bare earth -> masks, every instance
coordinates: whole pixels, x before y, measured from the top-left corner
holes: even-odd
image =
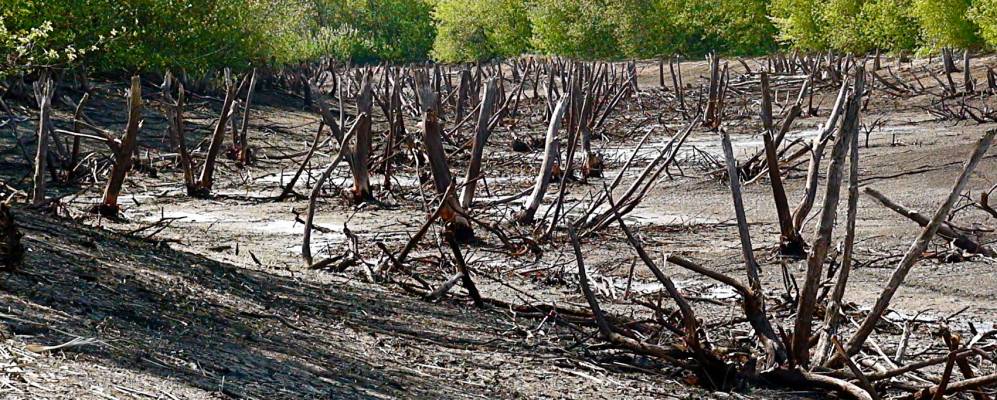
[[[273,201],[297,166],[318,127],[318,117],[301,109],[301,100],[287,94],[265,93],[252,111],[250,141],[257,149],[258,163],[243,169],[224,159],[210,201],[187,197],[170,151],[156,92],[150,87],[139,153],[158,173],[131,171],[122,198],[124,221],[104,220],[86,212],[98,200],[104,183],[52,188],[63,199],[53,212],[14,208],[29,253],[20,272],[0,275],[0,399],[428,398],[821,398],[825,394],[756,388],[737,393],[710,393],[686,384],[681,372],[647,358],[605,348],[592,327],[558,322],[557,315],[523,315],[500,307],[474,308],[458,285],[455,295],[438,302],[423,301],[396,284],[368,282],[365,271],[383,256],[375,242],[397,252],[426,219],[430,186],[421,186],[414,165],[397,172],[393,194],[377,192],[382,175],[372,177],[379,203],[354,208],[338,192],[350,185],[348,169],[341,165],[319,206],[312,246],[320,259],[350,250],[344,226],[356,236],[361,264],[338,270],[309,270],[299,261],[306,200]],[[680,253],[737,278],[744,275],[730,193],[724,182],[711,176],[696,154],[719,154],[717,134],[697,130],[682,151],[673,179],[663,178],[627,219],[696,308],[706,325],[730,325],[730,336],[747,335],[736,296],[725,287],[663,261],[662,253]],[[861,147],[860,184],[877,189],[903,205],[930,215],[948,193],[977,139],[992,125],[938,119],[924,110],[927,98],[898,99],[876,91],[861,119],[870,129],[868,147]],[[908,354],[942,354],[929,324],[954,315],[949,325],[958,332],[997,330],[997,267],[994,260],[973,257],[953,263],[930,258],[917,265],[894,300],[891,321],[914,318],[915,339]],[[483,296],[517,304],[551,303],[584,309],[586,300],[578,293],[575,261],[563,230],[538,254],[510,255],[495,236],[479,228],[480,241],[464,250]],[[607,177],[571,186],[566,207],[576,213],[616,175],[645,132],[650,146],[658,148],[685,123],[670,113],[658,116],[657,63],[640,63],[645,111],[633,100],[623,103],[596,144],[607,157]],[[846,297],[856,313],[872,304],[895,265],[919,231],[916,224],[864,196],[859,201],[855,270]],[[583,240],[584,257],[602,300],[612,312],[637,318],[653,317],[647,308],[635,306],[629,299],[656,300],[661,287],[639,262],[629,278],[636,255],[615,225]],[[510,151],[511,133],[541,139],[545,122],[540,114],[497,128],[485,154],[486,178],[478,200],[502,198],[530,187],[540,163],[540,149],[524,154]],[[753,241],[770,299],[785,296],[782,268],[774,254],[779,234],[770,185],[763,179],[744,185],[744,195]],[[85,111],[108,129],[124,126],[123,85],[107,82]],[[22,190],[30,188],[29,167],[9,132],[0,133],[0,180]],[[744,161],[762,146],[756,104],[747,104],[747,117],[730,122],[737,156]],[[440,283],[453,273],[441,265],[435,230],[411,258],[419,273]],[[953,224],[975,229],[981,243],[996,242],[997,219],[969,207],[955,214]],[[204,97],[191,112],[191,147],[209,133],[220,102]],[[528,235],[534,228],[511,225],[509,215],[522,204],[471,207],[476,216],[496,223],[511,235]],[[798,119],[788,137],[809,139],[824,119],[836,88],[822,89],[820,114]],[[997,150],[991,149],[966,189],[975,194],[997,184]],[[796,205],[804,190],[805,160],[785,180],[791,206]],[[75,337],[95,338],[95,343],[37,355],[26,346],[63,344]],[[698,87],[707,70],[704,62],[684,63],[685,83]],[[316,176],[336,151],[332,146],[323,149],[308,171]],[[895,349],[895,331],[873,335],[890,355]],[[55,121],[60,127],[69,124],[73,110],[59,104]],[[35,125],[30,119],[18,124],[17,134],[28,139]],[[997,66],[997,57],[974,59],[980,78],[986,65]],[[788,269],[802,285],[804,263],[788,263]],[[798,87],[777,90],[776,99],[795,98]],[[949,251],[949,244],[936,239],[929,252]],[[450,166],[464,175],[466,152]],[[657,153],[645,150],[638,159],[641,168]],[[310,176],[298,182],[298,193],[310,191]],[[844,235],[842,210],[835,244]],[[34,119],[35,111],[18,104],[17,109]],[[812,237],[816,222],[810,221],[803,235]],[[551,185],[546,204],[556,198],[556,185]],[[27,153],[33,154],[33,141],[24,138]]]

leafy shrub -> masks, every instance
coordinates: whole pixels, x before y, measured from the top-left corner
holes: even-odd
[[[976,33],[977,28],[973,22],[968,19],[967,12],[971,4],[971,0],[914,0],[914,11],[921,25],[927,46],[934,47],[949,47],[966,48],[973,47],[979,44],[979,37]]]
[[[619,58],[622,54],[614,32],[616,27],[607,16],[609,9],[607,3],[601,0],[532,0],[528,12],[532,30],[531,43],[534,49],[542,53],[587,59],[606,59]]]
[[[437,33],[432,52],[434,59],[447,62],[475,61],[501,57],[516,56],[526,52],[529,48],[531,29],[523,0],[480,0],[476,1],[458,0],[439,0],[433,15],[437,22]]]
[[[968,15],[971,21],[978,25],[981,38],[991,47],[997,47],[997,0],[975,0],[973,6],[969,11]]]

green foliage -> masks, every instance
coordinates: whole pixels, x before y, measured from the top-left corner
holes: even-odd
[[[1,0],[0,5],[0,74],[46,67],[57,68],[84,66],[102,73],[179,70],[194,74],[226,66],[241,69],[265,63],[285,64],[328,56],[355,62],[413,62],[432,58],[445,62],[475,61],[535,52],[587,59],[648,58],[674,54],[696,57],[712,51],[730,55],[754,55],[770,52],[785,44],[806,51],[868,52],[873,50],[906,51],[918,48],[997,46],[997,0]]]
[[[902,51],[913,50],[919,45],[921,38],[921,31],[913,12],[912,0],[869,0],[862,6],[861,17],[861,26],[869,50],[878,49],[892,51]]]
[[[969,11],[968,15],[971,21],[978,25],[981,38],[991,47],[997,47],[997,0],[975,0],[973,6]]]
[[[542,53],[586,59],[612,59],[621,57],[620,47],[614,34],[616,28],[610,19],[606,18],[609,11],[608,2],[601,0],[532,0],[528,12],[533,34],[531,40],[534,49]]]
[[[432,54],[434,59],[446,62],[477,61],[500,57],[516,56],[528,51],[531,32],[529,20],[526,15],[526,7],[523,0],[440,0],[437,4],[434,14],[437,24],[437,33],[433,47]]]
[[[823,31],[822,0],[772,0],[769,8],[774,23],[778,29],[779,33],[777,37],[781,41],[799,49],[809,51],[816,51],[825,50],[830,47],[829,42]]]
[[[971,5],[971,0],[914,0],[914,12],[921,24],[927,47],[951,47],[964,48],[973,47],[979,44],[980,38],[976,35],[977,28],[973,22],[968,19],[967,11]]]
[[[336,57],[342,59],[349,59],[355,62],[393,61],[400,62],[425,60],[428,56],[433,44],[436,32],[436,28],[432,19],[433,3],[426,0],[315,0],[319,34],[311,39],[319,41],[321,47]]]

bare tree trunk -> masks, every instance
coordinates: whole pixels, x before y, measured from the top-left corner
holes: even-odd
[[[140,77],[136,75],[132,77],[130,89],[128,93],[128,120],[125,132],[120,145],[115,155],[114,164],[111,170],[109,181],[105,189],[102,202],[97,210],[104,216],[116,216],[119,210],[118,199],[125,178],[133,163],[133,153],[137,143],[137,135],[142,125],[141,112],[143,106]]]
[[[856,354],[861,348],[890,304],[893,296],[903,283],[907,275],[919,259],[945,219],[954,204],[960,197],[963,189],[968,182],[974,170],[986,153],[997,133],[997,129],[990,129],[979,141],[975,150],[965,165],[952,190],[946,199],[940,206],[928,224],[913,243],[898,264],[890,279],[868,315],[863,321],[857,331],[848,342],[846,348],[848,357]],[[837,365],[840,360],[834,358],[825,365]]]
[[[440,216],[447,222],[447,228],[458,242],[466,242],[474,239],[474,233],[469,220],[465,216],[459,201],[448,188],[452,183],[452,178],[441,138],[442,127],[437,112],[438,94],[432,90],[426,82],[425,74],[421,73],[416,77],[418,94],[422,108],[423,120],[423,140],[433,179],[434,187],[438,194],[448,196],[442,200],[447,204]]]
[[[803,224],[812,208],[815,199],[819,181],[819,168],[828,136],[835,128],[838,119],[841,114],[847,96],[848,86],[848,81],[843,81],[836,100],[827,121],[823,126],[815,135],[811,142],[810,149],[811,156],[808,167],[806,186],[806,192],[795,210],[793,214],[794,229],[798,232],[802,231]]]
[[[179,161],[183,174],[185,187],[189,195],[196,190],[196,185],[194,177],[193,163],[186,145],[185,132],[185,123],[183,114],[186,102],[185,90],[182,83],[176,81],[178,94],[176,99],[173,98],[171,93],[174,80],[171,74],[167,73],[166,79],[164,81],[164,95],[166,102],[166,110],[168,126],[168,132],[171,144],[178,154]]]
[[[494,79],[490,79],[485,82],[483,90],[482,101],[479,109],[479,116],[473,140],[471,157],[465,177],[464,182],[464,187],[461,193],[461,206],[466,209],[470,207],[475,193],[477,182],[481,176],[481,166],[484,149],[491,132],[489,128],[489,122],[491,118],[494,106],[496,100],[497,90]]]
[[[236,95],[240,91],[233,81],[230,72],[226,69],[226,94],[219,117],[213,132],[206,158],[202,167],[201,173],[197,180],[195,191],[190,195],[205,198],[209,196],[213,185],[213,176],[216,160],[223,143],[226,126],[231,118]],[[243,83],[247,82],[244,78]]]
[[[303,232],[302,255],[306,267],[312,267],[313,261],[310,245],[311,232],[314,218],[317,199],[325,182],[338,165],[346,156],[349,147],[348,143],[356,134],[360,116],[359,116],[343,140],[336,156],[319,177],[315,183],[310,193],[308,207],[304,224]]]
[[[237,140],[233,145],[236,151],[237,159],[242,165],[249,165],[252,161],[252,151],[248,142],[248,129],[251,104],[256,84],[256,70],[254,67],[251,77],[243,111],[241,129]]]
[[[749,289],[743,292],[744,299],[743,308],[747,317],[767,355],[767,359],[763,361],[762,370],[766,370],[785,363],[788,358],[788,353],[785,345],[772,326],[765,309],[764,295],[759,275],[759,267],[753,253],[750,237],[750,232],[745,213],[741,194],[740,177],[738,173],[738,168],[728,134],[721,129],[721,144],[723,148],[737,223],[743,258],[746,268],[749,285]]]
[[[515,218],[519,223],[528,224],[533,222],[537,211],[542,202],[543,198],[551,179],[555,163],[559,157],[559,143],[558,130],[567,107],[568,101],[567,96],[559,100],[552,113],[547,131],[544,156],[541,164],[541,168],[536,178],[533,190],[524,208]]]
[[[823,205],[821,211],[821,217],[807,264],[806,278],[798,298],[796,319],[794,324],[792,349],[797,364],[806,367],[810,361],[810,342],[813,314],[816,307],[817,296],[825,260],[830,247],[840,194],[840,186],[843,176],[844,160],[851,142],[850,137],[857,134],[859,114],[863,97],[864,83],[864,68],[858,66],[855,71],[854,89],[848,103],[845,118],[839,130],[832,150]]]
[[[369,159],[372,145],[371,126],[371,115],[373,100],[369,74],[365,73],[362,79],[360,91],[357,100],[357,106],[358,114],[356,140],[352,152],[349,156],[350,165],[354,183],[352,192],[353,200],[356,204],[374,199],[370,186]]]
[[[852,260],[855,238],[855,228],[859,195],[858,188],[858,165],[859,161],[858,144],[858,134],[851,136],[849,163],[849,192],[845,240],[841,264],[831,297],[826,306],[824,323],[818,341],[814,365],[822,365],[830,354],[832,344],[831,339],[838,335],[839,312],[848,282],[853,260]]]
[[[971,72],[971,53],[968,49],[964,51],[963,69],[964,79],[964,89],[966,94],[970,94],[975,92],[975,86]]]
[[[48,145],[51,126],[50,118],[51,112],[51,102],[55,91],[54,82],[47,75],[43,73],[41,79],[33,85],[35,98],[39,108],[39,123],[37,137],[37,145],[33,178],[32,205],[39,206],[45,201],[45,172],[48,155]]]

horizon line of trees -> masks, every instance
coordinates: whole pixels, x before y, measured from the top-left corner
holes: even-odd
[[[951,47],[977,50],[997,48],[997,0],[209,0],[6,0],[0,4],[0,74],[49,67],[83,66],[98,73],[157,71],[174,68],[197,73],[224,66],[240,68],[263,64],[286,64],[326,57],[359,63],[436,61],[445,62],[472,62],[532,53],[586,59],[652,58],[677,54],[696,58],[714,50],[722,55],[751,56],[787,49],[865,53],[874,51],[916,53]]]

